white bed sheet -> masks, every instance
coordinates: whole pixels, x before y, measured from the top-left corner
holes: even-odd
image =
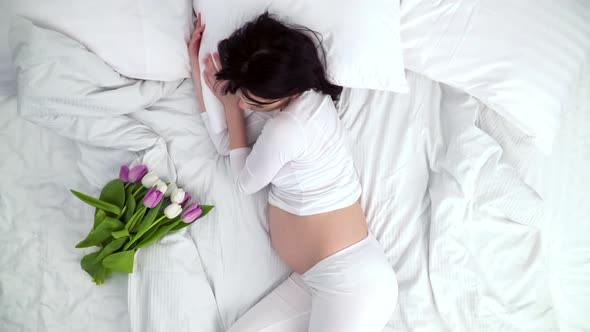
[[[543,239],[543,246],[548,264],[550,285],[559,329],[563,331],[590,331],[590,320],[586,311],[590,304],[590,243],[589,239],[590,227],[590,175],[587,168],[590,163],[590,65],[581,72],[579,79],[561,116],[561,124],[556,136],[554,152],[548,156],[534,148],[533,139],[522,135],[514,127],[490,110],[485,110],[482,116],[481,126],[496,139],[504,149],[507,160],[518,169],[522,176],[539,193],[546,203],[547,217],[542,225]]]
[[[75,143],[52,132],[29,123],[17,116],[16,97],[4,95],[0,99],[0,210],[0,331],[22,332],[39,331],[129,331],[129,321],[126,301],[127,280],[126,276],[116,276],[102,287],[95,287],[78,265],[83,251],[73,248],[88,230],[88,215],[93,212],[67,192],[67,188],[84,188],[92,194],[96,192],[81,175],[76,161],[81,158]]]
[[[590,67],[587,67],[578,83],[566,112],[562,113],[561,127],[557,135],[555,149],[551,156],[541,159],[541,168],[531,179],[532,186],[537,188],[546,201],[550,211],[549,220],[543,229],[545,236],[545,247],[550,268],[550,284],[561,331],[590,331],[590,318],[587,311],[590,306],[590,174],[589,170],[590,160]]]
[[[0,95],[4,96],[13,93],[15,89],[15,85],[14,83],[16,75],[11,60],[9,48],[7,40],[9,24],[8,23],[12,15],[12,9],[9,0],[0,0]]]
[[[126,303],[125,282],[119,276],[100,288],[92,285],[77,264],[82,253],[72,247],[87,229],[90,213],[66,192],[69,187],[92,190],[112,176],[118,162],[133,160],[142,149],[129,152],[78,145],[16,118],[14,98],[3,104],[0,121],[3,155],[12,156],[0,164],[2,242],[7,254],[3,256],[0,329],[13,331],[46,330],[126,331],[129,321],[125,308]],[[403,294],[390,330],[416,330],[441,331],[451,329],[449,322],[471,322],[454,309],[473,306],[464,298],[441,298],[440,294],[459,294],[449,287],[455,280],[440,280],[433,291],[431,270],[432,256],[427,249],[431,246],[430,203],[425,191],[428,183],[427,151],[415,148],[427,133],[410,126],[417,113],[409,110],[436,108],[441,104],[433,94],[441,93],[437,84],[410,74],[419,84],[412,94],[405,96],[360,90],[348,91],[348,105],[342,105],[342,117],[351,134],[351,143],[365,187],[374,188],[363,195],[363,203],[373,230],[384,244],[398,273]],[[207,281],[216,299],[221,320],[228,325],[289,272],[270,249],[264,223],[264,193],[250,198],[237,195],[228,179],[229,168],[226,160],[216,156],[202,125],[185,107],[194,107],[190,86],[185,85],[150,110],[135,112],[129,116],[166,140],[167,152],[175,162],[178,181],[205,201],[214,201],[219,210],[206,221],[191,227]],[[488,300],[479,303],[489,317],[472,316],[477,322],[488,322],[487,328],[501,328],[506,331],[539,327],[549,330],[553,327],[551,305],[542,297],[538,306],[530,304],[531,289],[527,289],[526,280],[542,286],[537,276],[543,275],[538,248],[538,233],[529,226],[487,218],[489,228],[480,228],[477,223],[466,224],[458,234],[479,234],[471,248],[498,250],[508,255],[518,253],[516,260],[500,262],[506,266],[524,262],[517,271],[534,271],[516,279],[526,284],[507,285],[514,295],[493,287],[482,288],[492,292],[478,298]],[[484,280],[483,285],[503,285],[485,267],[474,276],[468,274],[468,280]],[[27,210],[24,206],[25,198],[38,198],[40,208]],[[523,296],[537,317],[517,306],[523,302],[509,296]],[[84,138],[91,141],[109,132],[96,132]],[[515,270],[508,270],[504,282],[513,281]],[[171,114],[178,116],[177,121],[165,123]],[[441,304],[446,305],[457,317],[451,317]],[[484,246],[492,235],[496,240],[493,245]],[[528,321],[523,318],[539,318],[541,323]],[[69,121],[64,126],[81,124]],[[444,263],[444,257],[438,256],[439,263]],[[393,166],[379,168],[374,165]]]

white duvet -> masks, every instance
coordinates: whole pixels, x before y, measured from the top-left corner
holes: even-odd
[[[59,162],[76,181],[56,184],[63,203],[51,201],[52,206],[63,206],[64,223],[53,238],[43,234],[45,246],[58,248],[69,258],[53,268],[53,255],[47,254],[36,264],[46,273],[32,285],[55,293],[40,302],[34,296],[23,298],[20,306],[3,305],[0,327],[13,331],[25,315],[23,309],[44,313],[20,329],[60,330],[66,325],[73,330],[126,330],[130,320],[132,331],[168,331],[175,330],[222,331],[290,273],[270,248],[265,219],[266,192],[244,197],[233,188],[227,159],[216,154],[198,114],[190,81],[167,82],[139,81],[123,78],[82,46],[60,34],[34,26],[23,19],[11,30],[13,54],[18,68],[18,107],[20,116],[76,142],[77,152],[65,157],[70,163]],[[381,242],[398,276],[400,294],[397,308],[386,331],[548,331],[556,329],[537,227],[544,208],[538,196],[519,179],[518,173],[503,160],[501,146],[475,125],[484,108],[472,97],[408,72],[410,95],[354,89],[344,91],[339,108],[363,187],[362,202],[371,230]],[[214,212],[200,222],[138,253],[134,273],[130,276],[128,294],[119,276],[100,287],[93,286],[77,265],[83,253],[72,248],[90,224],[90,212],[66,194],[68,186],[91,193],[115,176],[120,163],[140,159],[164,176],[179,183],[200,200],[217,206]],[[48,309],[64,310],[58,300],[65,300],[75,316],[77,306],[93,313],[87,321],[62,319],[47,325]],[[18,256],[23,244],[2,234],[7,243],[8,264],[18,270]],[[2,271],[2,289],[22,289],[27,282],[6,271]],[[32,237],[27,258],[44,251]],[[6,232],[26,230],[7,221]],[[129,317],[121,309],[128,295]],[[16,215],[12,212],[0,212],[0,217]]]

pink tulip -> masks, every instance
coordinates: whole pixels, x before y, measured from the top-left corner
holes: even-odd
[[[129,167],[126,165],[122,165],[120,168],[119,177],[120,181],[124,182],[125,183],[129,182]]]
[[[184,208],[185,206],[190,200],[192,198],[190,194],[185,192],[185,195],[183,200],[180,205]]]
[[[147,167],[144,165],[137,165],[129,170],[129,175],[128,173],[129,180],[130,182],[135,183],[139,182],[146,175],[148,171]]]
[[[155,188],[156,187],[151,187],[148,191],[144,197],[143,202],[144,205],[148,208],[153,208],[159,204],[163,197],[163,193]]]
[[[202,210],[198,203],[193,203],[187,207],[183,213],[182,212],[181,218],[184,223],[191,223],[201,216],[202,212]]]

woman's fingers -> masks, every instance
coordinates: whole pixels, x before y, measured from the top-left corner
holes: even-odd
[[[209,56],[207,56],[205,60],[205,65],[204,74],[208,83],[208,84],[212,84],[213,82],[212,78],[214,78],[214,74],[215,72],[213,68],[211,67],[211,63],[209,59]],[[211,88],[212,85],[210,85]]]
[[[218,72],[222,67],[221,62],[220,63],[220,58],[218,53],[214,53],[214,55],[212,57],[215,66]]]
[[[207,68],[209,69],[212,74],[214,74],[218,72],[218,69],[216,65],[215,60],[212,54],[208,54],[207,56],[206,63]]]
[[[209,75],[205,72],[203,72],[203,78],[206,84],[211,90],[212,91],[213,91],[211,82],[210,81]]]
[[[220,95],[227,82],[219,81],[218,80],[215,74],[219,71],[214,67],[216,62],[220,68],[221,67],[218,54],[217,56],[211,54],[207,54],[204,61],[205,69],[204,67],[203,76],[205,82],[214,94]]]

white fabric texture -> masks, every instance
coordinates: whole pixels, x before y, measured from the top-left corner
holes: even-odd
[[[172,81],[188,77],[190,69],[187,48],[187,43],[192,27],[192,4],[190,0],[178,0],[168,1],[165,6],[158,0],[104,0],[100,1],[84,0],[71,1],[64,0],[39,1],[35,0],[2,0],[8,2],[13,13],[35,21],[40,25],[60,32],[76,40],[94,53],[118,72],[128,77],[153,80]]]
[[[113,278],[98,290],[78,266],[83,253],[72,248],[91,223],[91,212],[65,190],[71,187],[91,194],[115,175],[120,163],[142,157],[149,166],[173,179],[199,200],[216,206],[206,218],[188,228],[188,232],[158,244],[173,252],[187,251],[187,261],[200,261],[202,269],[159,255],[156,247],[150,260],[148,251],[139,252],[129,289],[139,295],[129,297],[130,317],[153,317],[134,324],[154,332],[168,302],[186,310],[178,326],[168,326],[168,331],[200,323],[205,331],[222,331],[285,279],[290,272],[273,252],[265,228],[266,191],[247,197],[236,192],[227,157],[220,157],[210,140],[197,109],[190,82],[142,82],[121,77],[97,57],[65,36],[24,25],[12,32],[15,59],[19,65],[19,114],[74,141],[76,145],[14,118],[15,99],[9,102],[12,118],[1,118],[2,154],[10,157],[0,164],[1,203],[3,264],[0,270],[3,295],[0,299],[0,329],[63,330],[64,325],[74,330],[127,330],[129,319],[125,311],[124,280]],[[399,285],[399,302],[385,331],[554,330],[557,325],[547,282],[536,216],[543,208],[538,196],[520,181],[517,172],[507,163],[498,144],[476,125],[483,108],[475,99],[409,72],[410,95],[346,88],[338,108],[363,188],[361,202],[371,229],[396,272]],[[584,246],[582,242],[559,266],[572,266],[558,280],[579,277],[577,265],[566,265],[574,256],[583,260]],[[199,283],[185,292],[155,292],[158,288],[171,289],[191,281]],[[569,282],[566,294],[586,294],[582,283]],[[563,317],[578,317],[577,326],[584,328],[584,321],[565,303]],[[28,199],[39,199],[39,208],[29,209]],[[168,271],[181,271],[173,279]],[[581,295],[575,303],[585,303]]]
[[[559,126],[560,113],[585,63],[590,61],[590,2],[583,0],[523,0],[519,1],[501,0],[444,0],[440,1],[418,0],[401,1],[401,30],[406,68],[410,70],[458,88],[479,99],[510,121],[526,134],[534,137],[537,145],[547,154],[551,151],[553,138]]]
[[[7,41],[9,25],[9,22],[12,15],[12,8],[8,2],[9,1],[0,1],[0,95],[5,96],[12,95],[15,89],[15,71],[11,61],[10,50]]]
[[[515,166],[526,180],[544,199],[547,212],[547,218],[542,226],[543,248],[547,255],[551,293],[554,303],[556,317],[560,331],[583,331],[590,330],[590,322],[587,317],[587,308],[590,304],[590,285],[586,281],[590,271],[590,249],[587,235],[590,231],[590,205],[587,201],[590,191],[590,175],[587,171],[590,160],[590,97],[590,66],[586,66],[566,105],[567,112],[562,113],[561,126],[556,138],[554,151],[550,156],[546,156],[539,151],[532,149],[534,145],[530,137],[524,137],[515,128],[491,111],[486,112],[481,119],[482,128],[490,133],[503,147],[506,159]]]
[[[305,26],[321,34],[326,54],[328,76],[337,84],[341,86],[403,92],[407,91],[399,29],[399,2],[387,0],[370,0],[360,1],[326,0],[322,1],[306,0],[251,0],[247,1],[227,0],[205,1],[194,0],[194,10],[202,13],[207,32],[204,34],[201,49],[201,57],[208,53],[216,52],[219,41],[230,36],[233,31],[267,10],[285,22]],[[211,127],[215,133],[225,129],[225,115],[219,101],[208,89],[204,89],[203,94],[206,109],[210,113]],[[367,51],[379,49],[379,52]],[[207,86],[203,80],[202,85]]]
[[[358,177],[349,151],[344,140],[345,134],[331,98],[313,91],[307,91],[289,104],[285,109],[278,113],[264,125],[260,135],[252,148],[235,149],[230,152],[230,161],[238,189],[244,193],[251,194],[259,191],[270,184],[269,203],[295,215],[309,215],[332,211],[350,206],[358,200],[361,190]]]
[[[370,233],[366,238],[322,260],[300,276],[295,273],[265,297],[229,328],[228,332],[270,332],[274,331],[291,332],[338,332],[342,331],[355,332],[381,332],[393,312],[397,298],[398,288],[395,274],[385,256],[380,245]]]

